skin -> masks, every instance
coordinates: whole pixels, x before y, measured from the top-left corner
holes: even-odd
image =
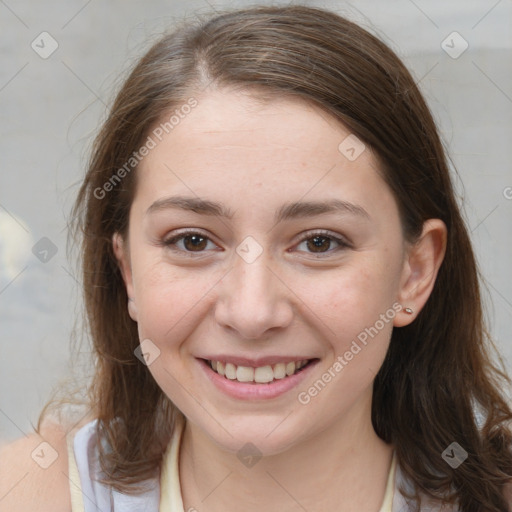
[[[68,435],[71,439],[81,427],[94,418],[84,418],[80,423],[71,425],[60,424],[54,421],[47,421],[41,426],[40,433],[30,433],[12,443],[0,447],[0,512],[24,512],[28,510],[36,510],[42,512],[68,512],[71,508],[70,485],[66,439]],[[48,466],[36,463],[38,459],[37,454],[41,454],[41,443],[48,443],[53,449],[53,458],[57,453],[57,458]],[[46,449],[47,454],[52,453]]]
[[[432,290],[446,246],[446,228],[438,218],[426,221],[421,237],[411,245],[404,240],[395,199],[379,174],[378,162],[368,147],[352,162],[337,149],[350,131],[318,109],[297,100],[286,99],[263,102],[247,93],[213,89],[198,99],[198,104],[144,159],[137,171],[138,184],[130,213],[128,237],[114,236],[113,245],[131,299],[127,308],[138,325],[141,340],[149,339],[161,353],[148,367],[157,382],[187,418],[179,458],[181,489],[185,508],[209,512],[232,510],[234,505],[246,511],[378,511],[382,502],[393,449],[379,439],[371,425],[372,383],[385,357],[392,329],[413,322]],[[31,509],[61,511],[70,509],[66,438],[69,428],[48,424],[41,431],[2,448],[0,455],[0,509],[15,512]],[[251,357],[266,355],[290,355],[294,359],[319,358],[307,379],[294,389],[276,398],[258,401],[234,399],[223,394],[209,382],[195,357],[221,353]],[[317,395],[305,405],[296,398],[327,372],[363,330],[374,325],[395,303],[413,309],[413,315],[397,312]],[[301,201],[325,201],[336,198],[365,209],[367,216],[338,212],[274,222],[274,212],[286,203]],[[233,212],[232,220],[165,208],[147,213],[152,203],[177,194],[217,201]],[[35,465],[30,453],[43,441],[49,442],[59,455],[50,468],[44,470]],[[241,463],[236,453],[249,441],[263,454],[252,468]],[[235,251],[249,234],[262,252],[250,264]],[[201,240],[199,252],[189,239],[179,239],[173,247],[163,244],[188,227],[207,237]],[[333,239],[321,239],[320,250],[312,242],[320,229],[347,243],[339,246]]]
[[[214,89],[198,99],[198,106],[144,158],[138,171],[138,185],[130,213],[128,237],[114,236],[114,248],[126,283],[131,317],[137,321],[141,340],[149,339],[161,353],[148,367],[156,381],[187,418],[180,456],[180,474],[185,510],[191,507],[212,512],[230,509],[233,503],[243,504],[243,510],[317,511],[329,509],[378,511],[382,501],[393,449],[380,440],[371,426],[372,383],[385,357],[392,329],[412,322],[431,292],[445,250],[446,228],[439,219],[426,221],[420,240],[410,245],[404,240],[396,200],[378,172],[378,162],[368,147],[354,162],[346,158],[337,147],[351,132],[317,108],[295,99],[260,101],[247,93]],[[233,399],[212,386],[196,358],[220,353],[249,356],[284,355],[321,359],[305,383],[278,397],[260,401]],[[306,390],[327,371],[364,329],[370,327],[397,302],[415,313],[398,312],[317,396],[305,405],[297,400],[297,392]],[[338,212],[274,222],[274,211],[293,201],[324,201],[337,198],[365,209],[367,216]],[[164,208],[148,212],[153,203],[176,194],[217,201],[234,213],[231,219],[203,215],[192,211]],[[263,251],[256,260],[248,264],[235,250],[249,234]],[[237,451],[249,441],[264,455],[256,465],[247,469],[237,457]],[[199,251],[189,237],[167,247],[165,243],[186,228],[197,229],[202,237]],[[319,252],[311,242],[319,228],[347,242],[347,246],[323,240]]]

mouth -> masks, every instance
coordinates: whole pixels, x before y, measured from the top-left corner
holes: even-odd
[[[227,362],[202,359],[214,372],[223,377],[230,380],[235,380],[242,383],[267,384],[277,380],[285,379],[302,371],[316,359],[308,359],[283,363],[277,363],[273,365],[267,365],[256,367],[237,365]]]
[[[239,365],[230,362],[196,358],[209,382],[218,390],[232,398],[240,400],[264,400],[278,397],[295,388],[312,372],[314,367],[320,362],[319,358],[308,359],[285,362],[279,362],[256,367]]]

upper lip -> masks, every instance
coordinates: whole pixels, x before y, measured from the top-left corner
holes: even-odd
[[[270,356],[251,358],[240,356],[222,355],[217,355],[205,356],[201,358],[211,361],[220,361],[224,363],[231,363],[237,366],[243,366],[256,368],[281,363],[296,362],[304,360],[308,360],[317,359],[312,357],[291,355],[289,356]]]

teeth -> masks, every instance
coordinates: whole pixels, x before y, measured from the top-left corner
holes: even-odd
[[[249,367],[239,366],[236,370],[236,379],[241,382],[252,382],[254,379],[254,368]]]
[[[225,368],[225,375],[228,379],[233,380],[237,379],[236,378],[236,366],[231,363],[226,363]]]
[[[243,366],[237,366],[231,363],[224,363],[220,361],[209,361],[210,367],[220,375],[232,380],[237,380],[240,382],[246,382],[267,383],[271,382],[275,379],[282,379],[293,374],[308,363],[309,360],[301,360],[301,361],[285,363],[278,363],[272,366],[268,365],[261,367],[255,368]]]
[[[274,366],[274,378],[277,379],[281,379],[285,377],[286,377],[286,368],[284,363],[279,363]]]
[[[259,367],[255,369],[254,374],[254,381],[258,383],[265,383],[270,382],[274,380],[274,374],[273,370],[271,366],[265,366],[263,367]]]
[[[295,372],[296,366],[296,365],[294,362],[290,362],[286,364],[286,373],[289,377],[291,375]]]

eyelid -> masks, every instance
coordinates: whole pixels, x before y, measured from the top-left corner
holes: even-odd
[[[353,248],[353,244],[346,239],[343,235],[339,235],[323,229],[317,229],[308,231],[302,234],[300,240],[291,248],[294,249],[301,244],[311,239],[319,236],[327,238],[339,245],[326,251],[322,252],[297,251],[302,257],[311,260],[312,258],[318,260],[329,260],[329,258],[334,257],[343,251]]]
[[[197,255],[206,253],[208,251],[187,251],[176,249],[172,246],[176,244],[176,242],[184,238],[188,235],[200,235],[209,241],[217,245],[218,245],[212,238],[211,236],[199,228],[186,228],[174,232],[169,236],[165,236],[162,240],[160,245],[167,247],[176,252],[179,252],[183,254],[192,255],[197,254]]]
[[[201,235],[208,239],[213,241],[211,236],[199,228],[182,228],[184,229],[173,232],[169,235],[164,236],[162,242],[167,243],[173,240],[182,236],[190,235],[195,234]]]
[[[315,236],[324,236],[332,239],[338,242],[343,246],[352,247],[352,243],[343,235],[336,233],[323,229],[311,229],[300,235],[299,243]]]

